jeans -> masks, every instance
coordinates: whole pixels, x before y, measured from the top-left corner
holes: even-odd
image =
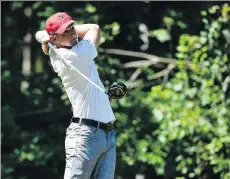
[[[99,128],[87,125],[76,123],[71,122],[66,132],[65,146],[66,158],[66,165],[65,170],[64,179],[114,179],[115,166],[116,160],[116,151],[115,134],[114,130],[107,132]]]

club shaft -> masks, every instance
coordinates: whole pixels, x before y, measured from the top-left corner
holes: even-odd
[[[95,83],[92,81],[82,73],[74,66],[71,64],[66,65],[68,64],[66,64],[66,60],[63,58],[65,57],[63,57],[56,51],[54,46],[49,42],[48,41],[48,46],[58,55],[63,62],[65,66],[68,66],[68,65],[72,67],[75,71],[77,71],[79,75],[80,75],[93,85],[98,88],[98,89],[104,93],[108,94],[106,92],[106,91],[99,86]]]

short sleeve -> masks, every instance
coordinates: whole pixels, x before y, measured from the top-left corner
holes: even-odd
[[[90,63],[91,62],[95,59],[93,58],[96,58],[98,54],[97,49],[95,44],[92,40],[84,39],[80,41],[77,46],[78,46],[78,51],[80,58],[84,59]]]

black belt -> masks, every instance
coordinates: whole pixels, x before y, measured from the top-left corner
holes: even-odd
[[[82,124],[89,125],[97,128],[99,122],[97,121],[95,121],[91,119],[82,118],[81,123]],[[113,130],[113,124],[111,122],[107,123],[101,123],[100,121],[99,128],[100,128],[107,132],[111,130],[112,128]],[[76,117],[72,117],[72,122],[77,123],[80,121],[80,118]]]

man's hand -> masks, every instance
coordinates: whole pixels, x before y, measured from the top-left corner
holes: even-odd
[[[45,31],[47,30],[42,30],[44,31],[38,31],[35,36],[36,40],[42,44],[42,49],[44,53],[44,54],[49,55],[49,46],[46,44],[49,42],[50,38],[47,32]]]
[[[41,31],[37,31],[35,35],[36,40],[41,43],[47,43],[50,39],[49,34],[45,31],[47,30],[43,30]]]

